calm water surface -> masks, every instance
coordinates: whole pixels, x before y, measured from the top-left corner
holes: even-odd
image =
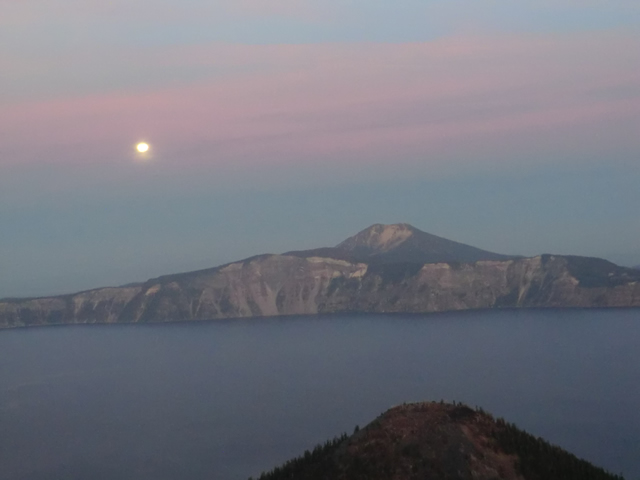
[[[354,426],[365,424],[393,404],[430,399],[460,400],[483,408],[632,480],[640,477],[640,310],[542,311],[471,312],[430,315],[369,315],[241,320],[195,324],[58,327],[0,331],[0,477],[4,480],[84,479],[107,480],[151,479],[155,480],[246,479]]]

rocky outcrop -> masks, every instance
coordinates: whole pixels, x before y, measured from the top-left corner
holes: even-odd
[[[423,479],[442,480],[622,480],[620,476],[613,475],[556,447],[480,410],[475,410],[460,404],[453,405],[433,402],[404,405],[392,408],[361,430],[357,429],[352,436],[344,435],[317,447],[301,456],[260,476],[258,480],[283,480],[287,479],[306,480],[419,480]]]
[[[56,324],[157,322],[305,314],[351,312],[420,312],[509,307],[623,307],[640,306],[640,272],[597,259],[548,255],[497,261],[487,260],[470,263],[365,263],[325,257],[286,255],[264,255],[212,269],[157,278],[140,285],[92,290],[72,295],[0,302],[0,326],[7,327]]]

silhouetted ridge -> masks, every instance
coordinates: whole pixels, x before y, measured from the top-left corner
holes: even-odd
[[[535,437],[500,419],[496,420],[480,409],[475,410],[461,404],[421,403],[392,408],[361,430],[357,428],[351,436],[341,435],[260,476],[260,480],[460,480],[624,480],[619,476],[613,475],[541,439]]]

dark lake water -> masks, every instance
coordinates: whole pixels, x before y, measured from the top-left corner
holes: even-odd
[[[4,480],[44,480],[215,479],[244,480],[358,424],[362,426],[396,403],[425,400],[456,400],[477,405],[610,470],[632,480],[640,479],[640,310],[525,310],[452,313],[429,315],[379,315],[278,318],[183,324],[145,325],[77,326],[0,331],[0,477]]]

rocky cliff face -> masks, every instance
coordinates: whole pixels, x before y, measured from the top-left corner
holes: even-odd
[[[32,299],[0,301],[0,326],[5,327],[70,323],[160,322],[300,314],[351,312],[423,312],[504,307],[621,307],[640,306],[640,272],[616,266],[603,260],[549,255],[505,260],[486,260],[473,263],[365,263],[325,257],[286,255],[266,255],[212,269],[157,278],[140,285],[92,290],[72,295]]]

